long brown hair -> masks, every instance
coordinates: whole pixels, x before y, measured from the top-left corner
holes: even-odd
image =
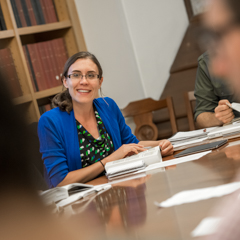
[[[99,73],[99,79],[103,78],[102,77],[103,72],[101,66],[99,62],[95,56],[89,52],[78,52],[69,58],[65,64],[62,75],[62,76],[61,80],[63,84],[63,80],[66,78],[67,78],[68,71],[71,65],[79,59],[89,59],[93,61],[97,66]],[[69,113],[70,113],[73,107],[72,103],[72,99],[68,89],[65,90],[58,94],[52,99],[52,103],[53,107],[59,107],[62,111],[66,111]]]

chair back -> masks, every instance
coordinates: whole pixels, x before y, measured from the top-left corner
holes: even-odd
[[[194,95],[194,91],[188,91],[190,92],[185,92],[184,95],[185,103],[187,112],[187,116],[189,124],[189,130],[196,130],[196,128],[194,118],[194,109],[193,105],[195,105],[196,99]]]
[[[168,110],[173,134],[177,133],[177,127],[174,109],[171,96],[166,98],[167,99],[159,100],[157,101],[150,98],[132,102],[127,105],[123,110],[122,108],[122,113],[124,117],[133,117],[134,121],[136,125],[135,133],[136,137],[140,140],[157,140],[158,136],[158,130],[152,119],[153,119],[152,112],[160,109],[167,108]]]

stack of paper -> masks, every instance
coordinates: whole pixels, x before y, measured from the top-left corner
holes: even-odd
[[[187,145],[192,145],[190,144],[201,142],[208,139],[208,132],[209,132],[216,128],[214,126],[213,128],[209,128],[196,130],[192,131],[180,132],[176,133],[175,135],[168,139],[172,144],[174,148],[175,151],[176,149],[176,148]]]
[[[162,158],[159,147],[153,147],[155,148],[150,148],[150,149],[135,155],[122,159],[110,162],[105,165],[106,175],[109,179],[111,179],[120,175],[136,171],[142,169],[151,164],[155,163],[162,162]]]
[[[42,198],[45,203],[45,204],[49,205],[55,202],[55,203],[63,199],[65,199],[69,197],[71,195],[77,192],[82,192],[93,188],[95,186],[86,184],[78,183],[74,183],[72,184],[66,185],[61,187],[57,187],[44,191],[40,193],[40,197]]]

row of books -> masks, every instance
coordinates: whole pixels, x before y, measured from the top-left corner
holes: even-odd
[[[0,6],[0,30],[7,30],[6,25],[3,14],[1,4]]]
[[[40,114],[41,115],[46,112],[52,109],[53,108],[51,104],[47,104],[45,105],[39,106],[39,110]]]
[[[9,90],[12,98],[14,98],[22,96],[23,94],[20,84],[18,76],[16,70],[14,62],[11,51],[9,48],[3,48],[5,49],[0,49],[0,71],[2,75],[2,77],[1,81],[5,81],[7,86],[9,87]]]
[[[61,74],[63,70],[64,65],[68,58],[68,54],[66,48],[65,43],[63,38],[59,38],[48,41],[42,42],[24,45],[23,48],[28,67],[33,87],[35,92],[44,90],[62,85],[61,78]]]
[[[58,21],[58,19],[55,7],[54,2],[53,0],[11,0],[12,9],[15,17],[16,23],[18,28],[44,24],[56,22]]]

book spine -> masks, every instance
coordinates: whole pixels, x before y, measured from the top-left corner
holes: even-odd
[[[51,81],[51,68],[49,62],[47,60],[45,45],[45,42],[40,42],[35,44],[38,51],[39,57],[40,62],[42,67],[41,71],[47,86],[47,88],[51,88],[54,87]]]
[[[40,2],[41,7],[43,14],[44,20],[45,18],[45,23],[50,23],[49,17],[47,13],[47,5],[46,5],[44,0],[39,0]]]
[[[37,24],[38,25],[42,24],[41,21],[37,7],[36,2],[36,0],[31,0],[31,2],[34,14]]]
[[[31,26],[31,23],[28,11],[27,4],[26,6],[26,1],[24,0],[20,0],[22,7],[25,18],[27,25],[27,26]]]
[[[38,91],[39,91],[38,85],[37,84],[35,75],[33,69],[29,54],[29,52],[26,44],[24,47],[23,45],[23,48],[27,64],[30,75],[30,76],[32,83],[33,88],[35,92]]]
[[[45,24],[46,22],[44,18],[43,12],[40,1],[39,0],[35,0],[37,10],[40,18],[41,24]]]
[[[1,26],[1,30],[7,30],[6,24],[5,21],[3,14],[1,4],[0,7],[0,18]]]
[[[37,25],[36,17],[35,16],[32,5],[31,0],[25,0],[26,5],[27,7],[28,13],[30,20],[32,26]]]
[[[47,6],[47,14],[49,18],[49,23],[57,22],[58,20],[57,15],[55,9],[55,7],[52,0],[42,0],[44,1],[46,6]]]
[[[61,64],[61,69],[63,70],[65,64],[68,58],[68,54],[66,49],[65,42],[63,38],[58,38],[57,40],[59,47],[60,56]]]
[[[56,62],[57,68],[57,76],[59,76],[61,80],[61,75],[63,70],[62,67],[60,56],[60,47],[59,47],[57,39],[54,39],[50,41],[51,46],[53,50],[54,56]]]
[[[16,5],[15,0],[10,0],[11,2],[12,8],[15,18],[16,23],[18,28],[21,28],[22,27],[21,23],[17,9]]]
[[[30,57],[34,72],[36,79],[36,80],[39,90],[40,91],[44,90],[48,88],[45,77],[43,73],[42,66],[40,61],[40,57],[37,50],[36,44],[28,44],[27,46],[29,53]]]
[[[23,9],[21,3],[21,1],[19,0],[15,0],[15,2],[17,9],[19,17],[22,27],[26,27],[27,25],[24,14]]]
[[[48,48],[47,42],[42,42],[41,45],[42,49],[42,53],[43,57],[45,60],[45,66],[44,64],[45,74],[47,71],[47,77],[50,87],[56,87],[55,81],[54,80],[53,65],[51,61],[50,62],[50,58]]]
[[[22,92],[18,77],[15,67],[11,52],[9,48],[4,48],[6,49],[1,49],[1,55],[4,65],[4,70],[6,74],[5,76],[6,82],[7,86],[8,85],[13,98],[19,97],[22,96]]]
[[[46,111],[48,111],[52,109],[50,104],[46,104],[45,107]]]
[[[63,84],[61,84],[60,76],[58,72],[58,66],[57,61],[55,57],[54,50],[54,48],[52,48],[51,41],[47,41],[46,43],[46,47],[48,55],[49,61],[51,65],[52,73],[52,77],[51,81],[52,80],[54,84],[54,86],[58,86]]]

